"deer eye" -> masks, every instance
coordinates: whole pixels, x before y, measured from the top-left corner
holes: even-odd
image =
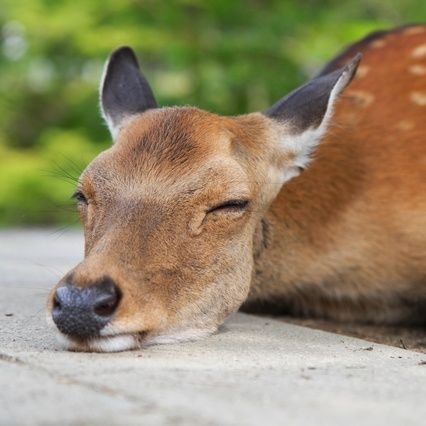
[[[240,212],[245,210],[249,204],[249,200],[245,200],[245,199],[240,200],[236,199],[237,200],[229,200],[225,202],[221,203],[210,208],[206,211],[206,214],[212,213],[227,212]]]
[[[72,195],[72,197],[70,198],[74,199],[77,203],[82,204],[88,204],[88,201],[86,197],[83,193],[82,191],[78,190]]]

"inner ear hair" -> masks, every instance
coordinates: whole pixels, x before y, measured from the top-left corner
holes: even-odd
[[[299,175],[307,166],[311,159],[312,153],[326,131],[333,112],[334,105],[338,96],[352,80],[362,56],[358,54],[344,67],[325,75],[321,75],[295,90],[272,106],[264,114],[279,123],[281,132],[278,156],[284,153],[284,158],[288,158],[288,154],[292,154],[292,160],[281,165],[282,169],[280,170],[281,182],[287,181]]]

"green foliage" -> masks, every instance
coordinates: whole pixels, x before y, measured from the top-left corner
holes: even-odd
[[[54,176],[58,172],[77,175],[84,165],[108,144],[109,135],[99,116],[97,104],[97,88],[104,60],[112,49],[124,43],[133,46],[161,104],[191,104],[223,114],[236,114],[265,108],[311,75],[346,44],[373,30],[425,19],[426,3],[422,0],[363,0],[343,2],[339,0],[247,0],[119,0],[1,0],[0,21],[0,225],[70,223],[75,217],[68,208],[73,185]]]

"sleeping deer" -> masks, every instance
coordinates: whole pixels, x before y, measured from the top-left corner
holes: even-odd
[[[339,321],[426,324],[426,26],[412,26],[372,35],[346,49],[308,83],[290,93],[266,111],[234,117],[224,117],[192,107],[159,107],[131,49],[125,46],[113,52],[107,63],[101,85],[101,109],[114,141],[113,146],[94,159],[82,174],[74,195],[85,233],[85,259],[67,274],[49,294],[48,312],[68,350],[119,351],[155,344],[197,339],[215,332],[227,317],[239,309],[276,309],[290,314],[324,317]]]

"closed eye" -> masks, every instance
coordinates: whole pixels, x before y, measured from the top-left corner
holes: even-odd
[[[71,198],[75,200],[77,203],[84,204],[88,204],[88,201],[86,197],[81,190],[77,190],[72,196]]]
[[[236,199],[234,200],[229,200],[225,202],[216,205],[210,208],[206,211],[206,214],[220,212],[240,212],[245,210],[249,204],[249,200],[241,199],[243,200]]]

